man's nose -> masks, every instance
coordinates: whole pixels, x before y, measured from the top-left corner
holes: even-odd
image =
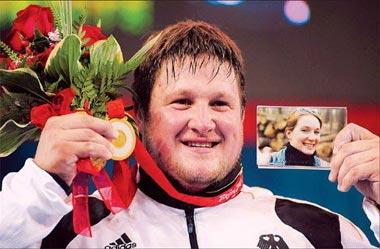
[[[208,106],[198,106],[193,108],[191,116],[191,117],[188,123],[188,127],[192,130],[200,135],[206,135],[210,132],[215,129],[216,126],[214,118],[212,112],[213,111],[208,108]]]

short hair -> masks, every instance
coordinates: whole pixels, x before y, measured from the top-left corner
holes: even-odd
[[[172,61],[172,71],[175,76],[174,63],[179,60],[183,62],[186,58],[190,58],[193,66],[193,72],[200,68],[204,61],[197,63],[201,56],[205,55],[208,60],[216,59],[220,62],[219,66],[226,62],[228,65],[229,74],[233,70],[238,80],[241,97],[241,104],[244,110],[246,103],[245,83],[243,59],[240,50],[233,40],[229,37],[217,27],[202,21],[186,20],[167,27],[161,31],[158,39],[151,49],[148,51],[145,59],[134,72],[134,81],[132,85],[132,90],[135,95],[133,98],[136,111],[142,111],[143,117],[148,117],[151,95],[157,75],[164,62]],[[217,69],[214,76],[218,73],[219,68]],[[148,41],[154,37],[155,36],[151,36]]]
[[[286,125],[286,129],[292,131],[293,131],[300,117],[306,115],[310,115],[316,117],[320,124],[320,128],[322,128],[322,121],[318,114],[314,111],[310,109],[304,108],[298,108],[290,114],[287,119]]]

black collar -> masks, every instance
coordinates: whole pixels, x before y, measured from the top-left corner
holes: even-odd
[[[292,146],[291,146],[289,142],[286,146],[285,157],[286,165],[303,166],[314,166],[315,164],[315,160],[314,158],[315,152],[311,155],[309,155],[305,154]]]
[[[138,188],[144,193],[156,201],[171,207],[182,209],[196,208],[199,207],[191,204],[188,204],[173,198],[170,196],[155,182],[154,183],[153,179],[139,166],[140,180],[138,184]],[[223,180],[215,183],[211,185],[201,192],[196,195],[200,196],[211,197],[216,196],[225,191],[235,182],[242,168],[240,161]],[[186,193],[186,191],[174,180],[168,177],[168,178],[179,192]]]

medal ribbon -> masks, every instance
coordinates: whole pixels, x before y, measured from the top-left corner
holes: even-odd
[[[137,189],[135,181],[136,170],[130,168],[127,160],[114,162],[114,168],[113,179],[111,180],[106,170],[103,168],[104,164],[102,161],[97,168],[96,162],[94,165],[94,160],[88,159],[79,159],[76,165],[77,169],[77,174],[73,181],[73,187],[72,191],[73,197],[73,220],[74,232],[88,237],[92,237],[91,227],[88,204],[88,178],[91,176],[94,183],[106,207],[114,214],[128,207]],[[124,106],[121,99],[118,100],[107,102],[107,111],[109,118],[120,118],[124,117]],[[122,113],[119,109],[122,108]]]
[[[222,193],[216,196],[212,197],[207,197],[190,195],[182,193],[177,191],[164,174],[158,166],[151,156],[146,150],[141,141],[137,138],[135,150],[132,155],[148,175],[170,196],[182,202],[198,206],[205,207],[214,206],[223,203],[239,194],[241,189],[243,185],[243,178],[241,173],[237,178],[232,186]]]
[[[98,191],[106,206],[112,213],[116,213],[129,206],[131,199],[131,193],[135,194],[136,188],[135,180],[131,181],[131,177],[136,174],[136,170],[130,169],[127,160],[123,162],[115,162],[113,179],[111,180],[104,167],[104,162],[97,162],[91,159],[79,159],[76,164],[77,173],[73,181],[72,188],[73,224],[75,233],[90,237],[92,236],[91,229],[90,218],[88,208],[88,192],[89,178],[91,177]],[[73,112],[70,107],[75,94],[74,90],[70,88],[66,88],[57,93],[52,102],[33,107],[31,111],[31,122],[38,127],[42,129],[50,117],[55,116],[69,114]],[[115,117],[121,114],[111,110],[108,116]],[[90,116],[91,114],[85,100],[85,110]],[[123,194],[124,200],[119,196],[119,192]],[[114,109],[120,112],[120,107]],[[125,184],[129,188],[121,187]],[[128,186],[126,181],[128,181]],[[124,109],[123,114],[124,117]]]

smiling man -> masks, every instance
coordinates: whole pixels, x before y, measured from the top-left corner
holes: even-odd
[[[169,62],[158,72],[156,82],[152,91],[149,113],[147,117],[143,117],[146,121],[141,123],[147,147],[163,171],[175,180],[188,191],[193,193],[203,190],[211,184],[222,180],[235,167],[239,167],[240,152],[243,145],[243,117],[242,94],[239,88],[234,72],[229,68],[227,63],[221,64],[216,58],[210,59],[200,57],[194,60],[205,60],[201,68],[196,68],[196,73],[190,70],[191,59],[187,58],[181,63],[173,65]],[[178,76],[171,75],[167,77],[165,67],[173,67]],[[215,74],[215,68],[219,68],[219,73]]]
[[[96,194],[89,201],[93,238],[73,234],[71,204],[67,202],[68,187],[75,176],[75,163],[79,158],[98,157],[109,159],[112,153],[108,140],[115,136],[110,123],[88,116],[75,114],[51,118],[43,130],[35,158],[27,161],[22,171],[6,176],[1,198],[2,204],[0,235],[0,245],[4,247],[15,247],[130,248],[261,248],[369,248],[369,242],[361,231],[345,218],[309,203],[279,197],[264,189],[242,186],[240,155],[243,144],[243,124],[245,104],[245,87],[242,58],[239,49],[231,39],[216,27],[202,21],[185,21],[165,28],[144,61],[135,72],[134,90],[138,125],[142,134],[144,143],[159,167],[179,193],[180,199],[169,195],[168,184],[161,184],[140,167],[138,189],[129,208],[116,214],[111,214]],[[332,162],[330,180],[337,181],[343,191],[356,183],[366,197],[364,207],[373,223],[373,230],[378,234],[378,211],[375,203],[380,203],[378,165],[379,137],[360,127],[350,124],[337,135],[335,156]],[[27,198],[19,198],[13,193],[21,194]],[[200,204],[199,200],[205,201],[206,205]]]

